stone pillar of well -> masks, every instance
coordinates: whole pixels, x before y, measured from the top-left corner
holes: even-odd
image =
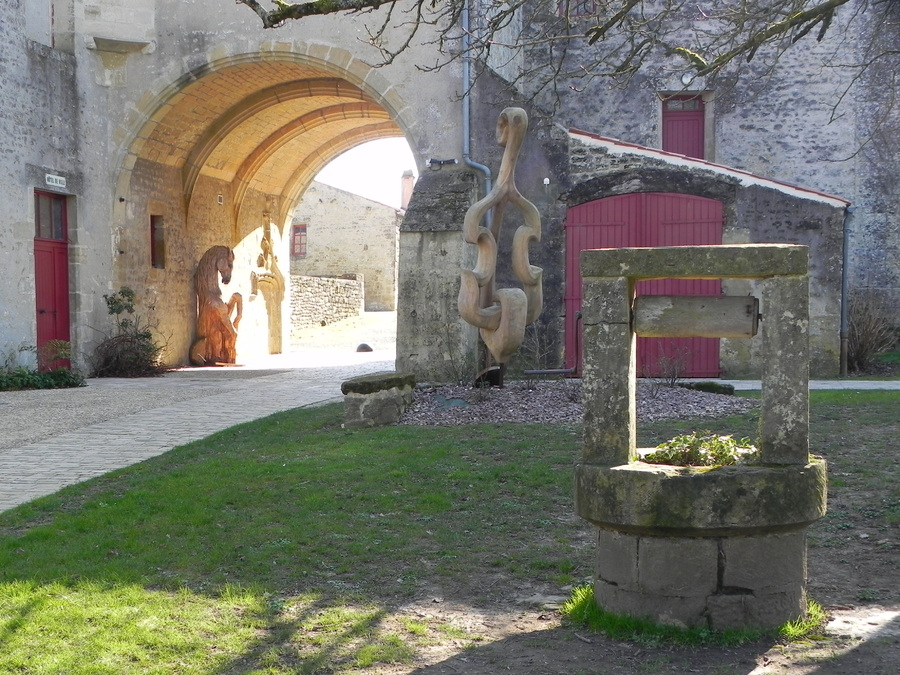
[[[826,513],[826,463],[808,452],[808,253],[805,246],[759,244],[755,245],[593,250],[582,251],[584,350],[583,390],[585,411],[583,455],[575,470],[576,512],[598,528],[595,599],[604,610],[681,626],[718,629],[773,628],[803,615],[806,605],[806,532],[809,525]],[[678,467],[643,463],[636,445],[635,360],[636,327],[652,323],[654,335],[747,337],[756,332],[756,317],[733,317],[735,303],[726,298],[710,309],[671,298],[675,309],[667,314],[656,305],[635,321],[635,282],[655,278],[733,278],[765,280],[761,299],[762,385],[759,464],[709,468]]]

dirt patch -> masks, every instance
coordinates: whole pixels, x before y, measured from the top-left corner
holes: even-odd
[[[557,610],[569,588],[524,586],[494,570],[484,573],[476,564],[464,585],[451,589],[433,589],[433,594],[406,605],[389,620],[401,634],[411,622],[424,627],[414,663],[373,668],[365,672],[399,675],[407,673],[489,675],[504,672],[543,674],[603,673],[610,675],[675,672],[756,675],[790,674],[843,675],[895,675],[900,663],[900,594],[897,589],[898,555],[897,526],[900,519],[900,496],[890,479],[899,467],[895,440],[900,427],[867,429],[865,420],[841,419],[841,410],[825,409],[813,419],[813,450],[825,449],[833,482],[828,515],[809,529],[809,595],[824,606],[830,618],[824,639],[790,645],[771,638],[736,647],[680,648],[646,642],[619,642],[566,623]],[[509,421],[514,422],[574,423],[580,421],[580,399],[573,383],[545,383],[537,387],[516,383],[501,390],[484,392],[455,388],[422,390],[403,423],[443,425]],[[639,417],[645,421],[666,418],[711,418],[751,411],[755,401],[675,389],[659,392],[644,384],[639,391]],[[588,534],[582,543],[587,551],[595,545]],[[558,518],[574,517],[561,508]]]

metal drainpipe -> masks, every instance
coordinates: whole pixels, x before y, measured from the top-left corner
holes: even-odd
[[[848,206],[845,210],[845,215],[843,227],[842,274],[841,298],[840,333],[840,376],[848,376],[849,319],[849,246],[851,226],[856,208],[855,206]]]
[[[470,159],[470,111],[471,107],[470,90],[472,85],[471,68],[471,50],[469,0],[465,0],[461,13],[461,17],[463,48],[463,136],[463,160],[466,165],[482,173],[484,177],[484,195],[489,194],[492,188],[492,175],[490,169],[486,166]]]
[[[463,36],[463,97],[462,101],[463,127],[463,162],[469,167],[481,172],[483,176],[484,197],[492,191],[492,175],[490,170],[487,166],[474,161],[470,157],[471,134],[470,129],[470,111],[471,107],[470,90],[472,85],[471,64],[470,10],[469,5],[472,0],[464,0],[460,18]],[[489,351],[485,350],[485,356],[484,373],[491,367],[492,359]],[[491,210],[485,214],[485,225],[490,228],[491,224]],[[503,370],[501,366],[500,375],[500,387],[503,383]]]

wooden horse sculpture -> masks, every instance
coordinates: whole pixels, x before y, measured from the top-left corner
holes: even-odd
[[[227,304],[223,301],[219,281],[227,285],[231,280],[234,258],[234,252],[227,246],[213,246],[203,254],[195,272],[194,278],[198,304],[197,331],[197,338],[190,350],[190,362],[197,366],[209,366],[219,364],[234,364],[236,359],[236,348],[237,328],[242,316],[242,296],[238,293],[233,293]],[[231,318],[236,308],[235,318]]]

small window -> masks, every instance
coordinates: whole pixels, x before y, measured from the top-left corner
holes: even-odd
[[[557,15],[561,17],[577,18],[594,16],[598,14],[597,0],[559,0],[557,3]]]
[[[66,197],[62,195],[35,191],[35,238],[63,241],[67,239],[66,206]]]
[[[291,251],[292,257],[299,258],[307,257],[307,224],[294,224],[292,230]]]
[[[665,111],[696,111],[701,109],[702,100],[698,97],[692,97],[690,98],[671,98],[665,101]]]
[[[150,215],[150,247],[151,267],[158,269],[165,269],[165,235],[164,220],[162,216],[156,215]]]

